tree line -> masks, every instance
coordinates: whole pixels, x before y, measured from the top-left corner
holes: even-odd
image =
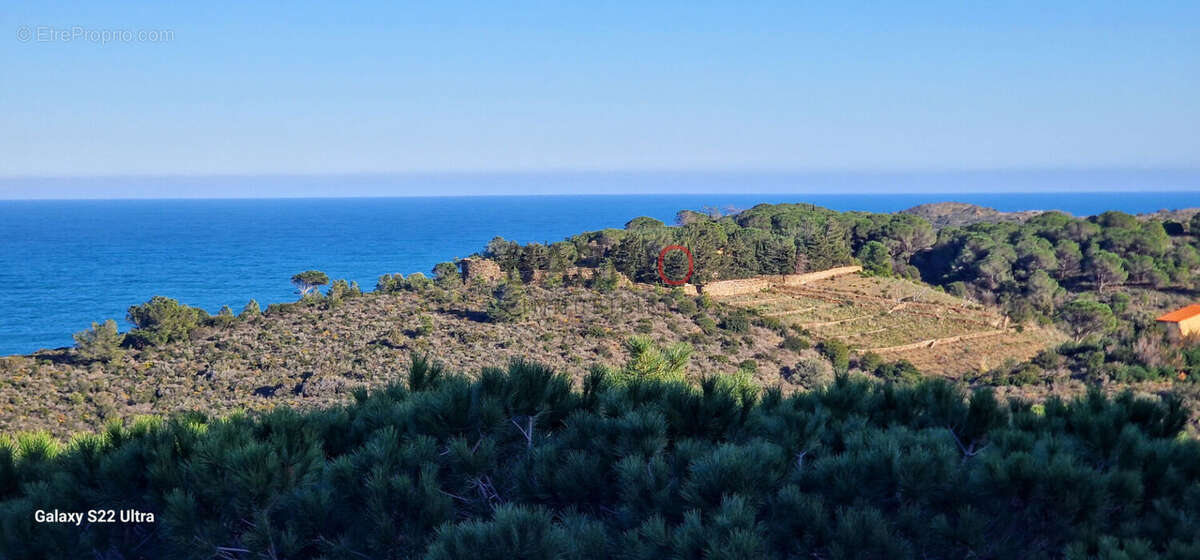
[[[1045,212],[1023,222],[982,222],[936,229],[925,219],[916,215],[839,212],[806,204],[765,204],[725,216],[688,211],[679,212],[674,227],[648,217],[635,218],[623,228],[582,233],[552,244],[521,244],[495,237],[481,253],[507,270],[526,274],[540,270],[551,278],[572,267],[612,268],[637,282],[660,283],[657,268],[658,252],[667,245],[684,245],[695,255],[694,283],[771,274],[799,273],[858,263],[866,274],[901,277],[929,283],[951,294],[1000,309],[1018,324],[1057,324],[1074,339],[1057,354],[1053,351],[1034,364],[1015,364],[1001,378],[1035,380],[1038,375],[1008,376],[1018,368],[1069,367],[1073,372],[1098,380],[1132,381],[1200,376],[1195,341],[1173,340],[1154,321],[1154,314],[1130,295],[1131,290],[1196,295],[1200,278],[1200,213],[1186,223],[1140,218],[1116,210],[1081,219],[1058,212]],[[681,278],[686,271],[687,261],[680,252],[671,252],[664,263],[669,278]]]

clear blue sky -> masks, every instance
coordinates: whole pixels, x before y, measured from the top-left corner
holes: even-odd
[[[1200,2],[865,2],[851,6],[833,2],[375,3],[342,4],[173,2],[28,3],[0,8],[0,178],[0,198],[22,187],[11,178],[146,175],[352,174],[666,170],[683,172],[726,171],[862,172],[1057,169],[1200,169]],[[84,30],[171,31],[170,40],[158,42],[43,41],[46,28],[69,33],[77,26]],[[22,28],[35,35],[22,42]]]

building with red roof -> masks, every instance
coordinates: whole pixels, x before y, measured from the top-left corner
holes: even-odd
[[[1170,330],[1181,336],[1185,336],[1200,333],[1200,304],[1193,304],[1171,312],[1156,318],[1156,321],[1164,324]]]

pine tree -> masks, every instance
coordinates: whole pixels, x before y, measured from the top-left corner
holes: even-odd
[[[254,299],[251,299],[239,313],[239,317],[243,318],[247,318],[261,315],[262,312],[258,302]]]
[[[495,290],[487,311],[489,319],[494,322],[509,323],[521,321],[526,315],[528,311],[528,303],[524,285],[519,275],[514,271],[510,271],[506,280],[498,286]]]
[[[90,329],[75,333],[74,338],[78,354],[85,359],[106,362],[120,359],[124,353],[120,347],[125,337],[119,333],[117,324],[113,319],[108,319],[103,324],[93,323]]]

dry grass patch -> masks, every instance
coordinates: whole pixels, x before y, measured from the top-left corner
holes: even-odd
[[[890,360],[907,359],[924,372],[945,375],[958,375],[986,370],[1009,359],[1026,360],[1041,350],[1064,340],[1063,335],[1052,329],[1040,329],[1021,332],[1008,326],[1004,317],[997,312],[950,295],[929,286],[900,279],[870,277],[854,274],[827,279],[796,287],[779,287],[756,293],[716,299],[724,303],[753,310],[760,314],[806,330],[821,339],[839,338],[860,352],[874,351]]]

